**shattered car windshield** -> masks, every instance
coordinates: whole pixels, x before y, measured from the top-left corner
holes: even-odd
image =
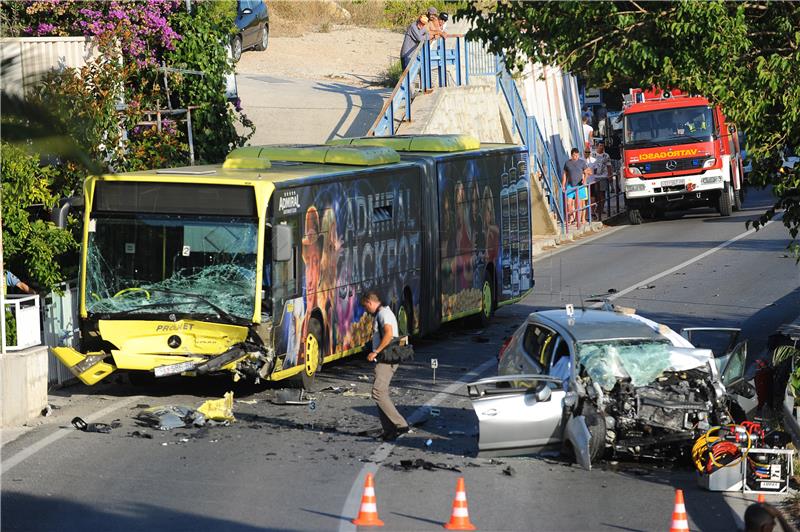
[[[612,390],[618,379],[630,378],[631,382],[635,387],[647,385],[655,380],[671,365],[670,354],[671,344],[667,342],[659,342],[646,340],[615,340],[604,342],[580,343],[577,351],[578,361],[592,380],[597,383],[606,391]]]
[[[86,265],[86,307],[88,312],[103,314],[162,314],[174,312],[211,316],[228,315],[249,320],[254,313],[257,245],[257,221],[245,218],[155,215],[98,216],[90,221]]]

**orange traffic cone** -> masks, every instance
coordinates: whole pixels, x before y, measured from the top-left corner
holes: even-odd
[[[766,502],[765,497],[763,494],[758,494],[757,501],[757,503],[764,503]]]
[[[670,532],[689,532],[688,520],[684,502],[683,490],[679,489],[676,489],[675,502]]]
[[[356,519],[352,520],[352,523],[359,526],[383,526],[384,524],[378,517],[373,477],[371,473],[367,473],[359,514]]]
[[[453,504],[450,521],[442,526],[447,529],[452,530],[476,530],[476,527],[471,523],[469,519],[464,478],[459,476],[457,483],[456,494]]]

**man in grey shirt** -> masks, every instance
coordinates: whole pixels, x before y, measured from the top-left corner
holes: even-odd
[[[585,183],[586,175],[588,171],[588,166],[585,160],[580,158],[580,151],[576,148],[571,149],[571,158],[565,163],[562,175],[562,188],[566,193],[568,221],[569,224],[575,223],[576,218],[576,214],[581,223],[585,222],[585,211],[581,210],[583,206],[583,202],[588,199],[588,193],[586,187],[578,188]]]
[[[428,19],[426,15],[420,15],[418,19],[408,27],[405,33],[400,53],[402,68],[404,71],[414,56],[414,53],[420,43],[424,42],[430,38],[427,27]]]

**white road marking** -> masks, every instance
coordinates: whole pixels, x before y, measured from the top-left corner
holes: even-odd
[[[646,286],[657,280],[674,273],[719,251],[744,238],[756,232],[756,229],[750,229],[708,250],[673,267],[652,276],[604,298],[610,301],[617,299],[637,289],[641,286]],[[603,304],[601,301],[590,306],[590,308],[600,308]],[[762,229],[773,222],[775,220],[771,220],[764,225]]]
[[[2,474],[6,474],[9,470],[48,446],[71,433],[74,433],[76,429],[72,428],[61,428],[48,436],[30,445],[8,458],[2,460]],[[135,401],[144,399],[144,396],[133,396],[111,405],[84,418],[89,423],[94,422],[115,411]]]
[[[360,503],[365,480],[367,473],[371,473],[376,476],[380,463],[390,456],[395,444],[388,442],[379,446],[373,454],[369,457],[368,462],[364,465],[353,483],[340,513],[341,519],[339,527],[339,532],[351,532],[356,530],[356,526],[352,524],[350,520],[356,517]],[[464,385],[482,374],[497,364],[496,360],[492,358],[463,375],[459,380],[450,385],[412,413],[407,420],[410,426],[419,421],[426,411],[426,407],[433,407],[439,404],[446,398]]]

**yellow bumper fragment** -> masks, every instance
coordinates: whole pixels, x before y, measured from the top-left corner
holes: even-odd
[[[117,367],[103,361],[107,355],[106,353],[98,352],[84,354],[79,352],[72,348],[66,347],[52,348],[52,352],[79,380],[88,385],[93,385],[106,377],[115,371]]]

